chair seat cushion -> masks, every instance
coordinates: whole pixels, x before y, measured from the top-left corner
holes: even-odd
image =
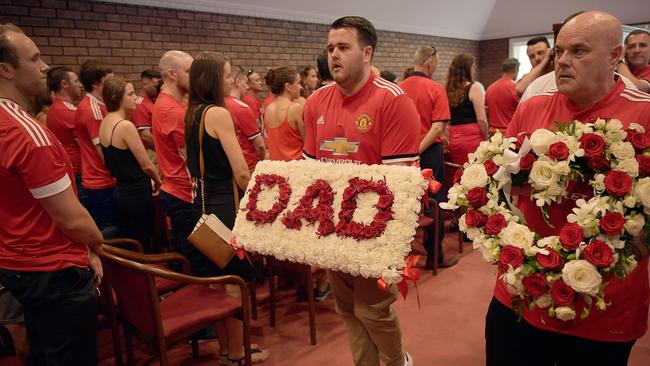
[[[24,366],[25,364],[22,360],[17,357],[13,356],[1,359],[0,360],[0,366]]]
[[[168,296],[160,302],[160,310],[163,328],[165,337],[168,338],[184,332],[190,329],[203,327],[218,320],[237,313],[241,307],[241,300],[227,295],[226,294],[202,285],[187,285]]]
[[[156,276],[155,279],[155,284],[157,291],[159,295],[162,295],[169,292],[174,290],[182,286],[184,284],[183,283],[172,280],[165,278]]]
[[[418,219],[418,227],[420,228],[427,227],[433,224],[434,223],[434,219],[431,217],[423,215],[420,215]]]

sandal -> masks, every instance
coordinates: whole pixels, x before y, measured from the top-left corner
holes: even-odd
[[[251,344],[251,359],[253,364],[258,363],[264,362],[270,355],[269,351],[262,349],[256,344]],[[223,365],[234,366],[241,366],[245,365],[245,357],[235,358],[227,357],[227,363]],[[221,359],[220,362],[221,365]]]

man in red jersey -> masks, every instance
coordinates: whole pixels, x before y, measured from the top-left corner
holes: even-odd
[[[593,308],[588,317],[565,322],[548,316],[548,309],[523,310],[520,321],[512,309],[512,298],[501,280],[497,280],[494,296],[486,317],[486,349],[488,365],[519,365],[524,357],[534,356],[536,365],[584,364],[589,365],[626,365],[633,343],[646,332],[650,294],[648,286],[648,262],[647,251],[639,251],[637,268],[622,280],[611,280],[605,290],[605,300],[612,303],[604,312]],[[531,132],[541,128],[552,129],[556,122],[569,123],[574,120],[589,121],[599,118],[607,119],[618,118],[626,127],[631,123],[638,123],[650,132],[650,95],[628,88],[613,72],[622,53],[621,38],[621,23],[614,17],[604,12],[590,11],[579,15],[567,22],[559,32],[555,46],[555,76],[558,90],[535,95],[518,107],[507,131],[508,137],[523,132]],[[538,208],[525,195],[520,197],[517,204],[524,215],[527,225],[543,237],[557,235],[575,203],[567,197],[562,204],[550,206],[550,227],[544,220]],[[634,244],[640,247],[637,237]]]
[[[185,240],[191,232],[198,219],[192,204],[194,198],[192,181],[186,163],[185,128],[184,124],[185,108],[182,101],[189,90],[189,71],[193,58],[188,54],[181,51],[173,50],[165,53],[161,58],[159,64],[163,85],[154,106],[152,114],[152,129],[156,150],[156,156],[163,181],[160,194],[164,211],[171,218],[172,226],[172,242],[174,247],[178,252],[191,245]]]
[[[240,96],[244,94],[248,88],[247,81],[247,77],[241,69],[233,78],[233,83],[230,87],[230,95],[225,98],[226,106],[232,117],[236,125],[236,134],[247,164],[250,171],[253,171],[257,162],[264,159],[268,159],[268,154],[259,128],[252,112],[248,105],[240,100]]]
[[[336,83],[322,88],[313,93],[306,102],[303,112],[306,130],[306,138],[303,154],[305,158],[331,162],[366,164],[410,164],[418,160],[420,136],[419,116],[411,100],[400,87],[371,74],[371,62],[377,41],[376,31],[370,22],[360,17],[345,17],[335,21],[331,26],[328,36],[328,61],[331,74]],[[401,333],[396,315],[390,305],[396,300],[396,290],[394,286],[387,291],[378,289],[376,280],[329,270],[330,282],[334,291],[337,311],[345,320],[350,345],[355,365],[379,365],[380,359],[388,366],[412,365],[411,357],[402,349]]]
[[[242,96],[241,100],[246,104],[247,104],[253,113],[259,128],[262,126],[261,117],[263,115],[263,111],[262,102],[260,98],[260,94],[263,88],[263,81],[258,73],[251,69],[247,71],[248,90]]]
[[[97,303],[96,286],[102,276],[101,263],[95,253],[101,252],[101,234],[88,213],[76,198],[72,181],[74,174],[65,150],[52,132],[42,126],[25,111],[31,97],[40,94],[44,88],[48,67],[41,59],[39,49],[19,28],[9,24],[0,26],[0,223],[0,282],[22,303],[30,346],[29,365],[95,365],[97,361]]]
[[[515,79],[519,70],[519,61],[515,58],[505,59],[502,65],[502,74],[501,78],[497,80],[489,86],[486,92],[486,102],[489,112],[489,129],[492,134],[498,129],[503,133],[507,128],[509,123],[519,103],[519,98],[516,94],[515,89]]]
[[[631,80],[638,89],[645,92],[650,92],[650,34],[648,31],[639,29],[629,33],[624,42],[625,48],[625,57],[618,64],[617,72]]]
[[[48,112],[46,125],[59,140],[64,147],[71,161],[73,169],[78,197],[84,206],[88,206],[88,197],[81,185],[81,161],[79,144],[77,135],[75,130],[74,121],[77,108],[72,101],[78,100],[81,95],[81,84],[76,74],[72,69],[63,66],[53,68],[48,71],[47,78],[48,90],[54,94],[53,102]]]
[[[158,84],[160,81],[160,73],[153,70],[144,70],[141,74],[142,92],[138,98],[136,108],[132,113],[131,118],[138,131],[143,143],[147,149],[155,150],[152,132],[151,133],[152,119],[152,114],[154,103],[158,95]]]
[[[75,114],[75,127],[80,145],[82,185],[88,195],[88,209],[106,238],[116,237],[118,220],[117,213],[113,198],[113,192],[116,182],[106,167],[103,159],[103,155],[99,142],[99,128],[102,121],[107,112],[102,98],[103,83],[106,78],[113,75],[111,68],[103,64],[98,60],[86,60],[79,71],[79,78],[84,88],[87,93],[81,101]]]
[[[436,180],[444,183],[443,146],[442,142],[446,124],[450,119],[450,111],[447,97],[444,87],[431,79],[437,67],[438,62],[436,48],[429,46],[423,46],[416,51],[414,59],[414,71],[412,76],[403,81],[399,85],[409,96],[413,101],[419,114],[420,126],[420,165],[422,169],[432,169]],[[440,267],[450,267],[457,263],[458,257],[445,259],[442,247],[442,240],[444,236],[444,215],[440,211],[438,226],[439,239],[438,258],[433,258],[434,247],[433,226],[428,227],[427,243],[425,243],[428,254],[426,264],[426,268],[432,269],[434,264],[433,260],[437,260]],[[434,197],[439,203],[445,199],[444,191],[440,190]]]

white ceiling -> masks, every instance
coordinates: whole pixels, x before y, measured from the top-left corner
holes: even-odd
[[[650,1],[645,0],[384,0],[191,0],[110,0],[110,2],[200,11],[327,24],[344,15],[361,15],[372,21],[376,29],[475,40],[493,39],[545,33],[550,33],[552,24],[559,23],[567,16],[581,10],[591,10],[595,9],[607,11],[615,15],[625,24],[650,23]]]

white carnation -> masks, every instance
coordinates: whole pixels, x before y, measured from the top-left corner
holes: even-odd
[[[620,161],[618,164],[618,169],[629,174],[633,178],[638,176],[639,172],[639,166],[638,161],[634,158],[631,158]]]
[[[555,137],[554,133],[546,129],[538,129],[531,135],[530,140],[531,146],[534,151],[537,155],[541,155],[546,153],[551,145],[554,141]]]
[[[635,152],[634,148],[632,144],[628,142],[616,142],[611,145],[611,150],[614,156],[619,160],[629,159],[635,157]]]
[[[559,161],[553,168],[555,173],[561,176],[565,176],[569,174],[570,170],[571,172],[570,166],[568,161]]]
[[[637,215],[633,215],[625,222],[624,226],[628,233],[633,236],[637,236],[641,231],[643,228],[645,224],[645,219],[644,215],[636,214]]]
[[[646,177],[641,179],[635,184],[633,193],[637,200],[641,202],[644,206],[644,210],[646,214],[650,214],[650,177]]]
[[[594,296],[598,294],[602,282],[602,278],[596,267],[587,261],[585,260],[574,260],[565,264],[562,270],[562,278],[566,284],[579,293]]]
[[[610,119],[610,120],[606,122],[605,129],[610,132],[618,131],[623,129],[623,125],[619,119]]]

